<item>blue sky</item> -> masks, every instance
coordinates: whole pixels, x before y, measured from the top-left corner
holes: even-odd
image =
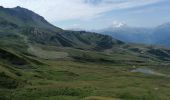
[[[170,0],[1,0],[0,5],[6,7],[12,7],[19,6],[30,9],[31,10],[41,15],[47,19],[50,22],[55,25],[65,29],[79,28],[82,29],[100,29],[108,27],[115,27],[126,24],[126,25],[136,27],[154,27],[161,24],[168,22],[170,22]]]

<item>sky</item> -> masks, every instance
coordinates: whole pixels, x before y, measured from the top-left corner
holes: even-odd
[[[125,25],[127,25],[133,27],[155,27],[164,23],[169,22],[170,22],[170,0],[0,0],[0,6],[11,8],[18,6],[20,6],[31,10],[39,14],[45,18],[48,21],[54,25],[64,29],[83,29],[88,30],[97,29],[101,29],[109,27],[119,27]]]

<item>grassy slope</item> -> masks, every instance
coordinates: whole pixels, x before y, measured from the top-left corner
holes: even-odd
[[[118,47],[108,51],[104,52],[87,51],[70,48],[57,48],[52,46],[46,47],[38,44],[38,51],[44,53],[67,52],[68,54],[67,58],[62,58],[63,60],[56,58],[47,59],[43,58],[38,58],[32,54],[23,56],[28,60],[36,66],[30,69],[20,69],[10,66],[10,68],[3,65],[1,65],[1,77],[7,77],[9,86],[13,86],[9,83],[15,81],[18,85],[13,88],[9,88],[1,85],[6,88],[1,88],[0,94],[1,94],[0,98],[8,100],[12,98],[12,100],[24,99],[29,100],[95,100],[143,100],[168,100],[170,97],[169,93],[170,83],[170,79],[167,77],[154,75],[150,75],[139,73],[132,73],[131,70],[138,67],[141,68],[145,67],[154,69],[158,72],[163,73],[167,73],[170,69],[163,70],[159,70],[159,63],[155,63],[154,60],[149,62],[145,60],[147,59],[139,56],[141,54],[132,52],[131,49],[135,47],[126,47],[126,52],[125,53],[122,46],[120,51]],[[46,64],[41,64],[33,62],[35,59]],[[140,48],[146,49],[146,47],[141,46]],[[159,59],[156,59],[156,62],[159,62]],[[14,71],[11,71],[11,67]],[[33,58],[34,60],[29,60]],[[108,56],[108,52],[110,53]],[[147,54],[144,55],[147,56]]]
[[[50,100],[48,99],[55,100],[63,100],[64,98],[67,100],[78,100],[92,96],[106,97],[113,98],[117,98],[125,100],[168,100],[169,96],[169,86],[170,86],[169,82],[170,82],[169,78],[162,77],[158,76],[146,75],[138,73],[132,73],[130,72],[131,66],[116,66],[112,64],[98,63],[77,62],[69,61],[47,61],[48,62],[45,62],[52,66],[48,67],[43,67],[36,69],[36,74],[38,75],[34,75],[30,80],[27,80],[32,84],[25,85],[24,88],[15,90],[13,96],[13,100],[14,99],[43,100],[41,99]]]
[[[154,75],[147,75],[140,73],[134,73],[130,72],[135,68],[141,67],[145,67],[153,69],[158,72],[168,74],[169,70],[170,70],[168,66],[169,62],[169,50],[167,49],[148,47],[136,45],[131,46],[126,44],[118,45],[114,45],[114,47],[103,52],[78,49],[66,47],[58,47],[46,45],[28,43],[24,36],[20,35],[14,36],[8,35],[10,36],[2,36],[0,40],[1,41],[0,46],[5,50],[8,55],[7,58],[1,57],[0,62],[0,71],[0,84],[0,99],[5,100],[16,100],[20,99],[35,100],[79,100],[83,99],[87,100],[91,100],[95,99],[100,100],[116,99],[127,100],[167,100],[170,98],[169,91],[170,84],[170,79],[166,77]],[[19,65],[11,64],[11,58],[18,58],[17,62],[18,61],[25,59],[27,63],[24,65]],[[2,51],[1,54],[5,54]]]

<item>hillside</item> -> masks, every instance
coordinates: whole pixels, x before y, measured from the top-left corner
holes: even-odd
[[[6,8],[0,7],[0,100],[73,100],[167,100],[170,98],[169,94],[170,80],[169,68],[170,54],[170,49],[143,45],[129,44],[123,42],[106,35],[82,31],[69,31],[53,26],[42,17],[33,12],[21,7],[13,8]]]
[[[13,9],[9,8],[6,8],[0,7],[0,13],[1,23],[4,24],[8,24],[10,26],[15,27],[13,28],[20,27],[36,27],[48,29],[53,30],[63,30],[54,26],[48,22],[41,16],[29,10],[18,6],[19,7],[11,8]]]
[[[114,40],[110,37],[105,35],[101,35],[99,34],[82,31],[78,32],[72,31],[66,31],[52,25],[48,22],[42,17],[36,14],[35,13],[24,8],[19,7],[13,8],[5,8],[1,7],[0,10],[0,15],[1,19],[0,20],[0,24],[1,34],[2,38],[7,37],[5,36],[12,38],[23,38],[24,41],[35,43],[50,45],[56,46],[67,47],[71,47],[83,49],[105,49],[110,48],[115,44],[116,44],[120,42],[118,40]]]

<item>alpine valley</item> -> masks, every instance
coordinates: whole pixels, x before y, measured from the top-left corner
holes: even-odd
[[[128,43],[115,39],[110,36],[92,32],[64,30],[49,23],[41,16],[27,9],[18,6],[14,8],[8,8],[0,7],[0,100],[169,100],[170,96],[170,66],[169,68],[170,60],[170,49],[163,47]],[[164,27],[157,27],[157,32]],[[165,40],[163,36],[161,40]],[[166,37],[166,41],[168,41],[168,37]]]

